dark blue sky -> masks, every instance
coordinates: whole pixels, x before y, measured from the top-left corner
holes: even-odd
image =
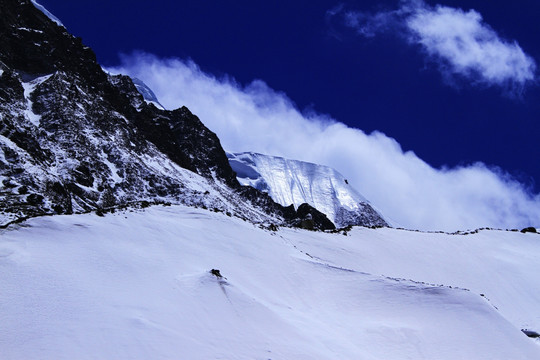
[[[60,19],[71,33],[82,38],[84,43],[94,49],[100,62],[107,67],[119,64],[118,54],[141,50],[163,57],[191,58],[205,71],[218,76],[228,74],[244,85],[255,79],[262,79],[273,89],[284,92],[302,109],[311,109],[368,132],[379,130],[396,139],[405,150],[410,150],[435,167],[463,165],[479,161],[502,168],[536,191],[540,190],[540,169],[537,164],[540,154],[540,86],[528,85],[521,97],[511,96],[500,87],[474,83],[468,79],[456,77],[450,86],[441,74],[439,65],[427,56],[418,44],[410,44],[394,34],[386,33],[370,38],[359,36],[336,18],[328,19],[326,12],[342,3],[349,9],[366,12],[398,8],[399,1],[353,1],[344,3],[339,1],[171,1],[37,0]],[[540,58],[540,2],[525,0],[518,3],[485,1],[428,1],[429,6],[438,4],[465,9],[475,9],[500,37],[519,43],[520,47],[538,63]]]

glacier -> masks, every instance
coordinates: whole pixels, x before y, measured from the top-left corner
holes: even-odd
[[[307,203],[326,215],[337,227],[344,227],[350,225],[377,226],[389,226],[383,218],[371,205],[368,200],[352,187],[341,173],[330,167],[302,161],[250,152],[232,153],[227,151],[227,156],[232,169],[236,172],[238,181],[243,185],[250,186],[269,194],[272,199],[283,206],[294,205],[297,209],[302,203]]]

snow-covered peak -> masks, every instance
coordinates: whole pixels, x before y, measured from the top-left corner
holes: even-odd
[[[386,222],[371,207],[366,198],[353,188],[344,176],[334,169],[326,166],[295,160],[249,152],[241,153],[227,153],[230,165],[237,174],[237,178],[242,185],[247,185],[268,193],[274,201],[285,206],[293,204],[296,208],[303,203],[308,203],[326,215],[337,226],[356,225],[385,226]],[[365,219],[366,215],[370,219]]]
[[[137,78],[133,77],[132,80],[139,93],[141,94],[146,102],[154,105],[158,108],[164,110],[165,110],[165,108],[159,101],[157,97],[150,87],[147,85],[141,80]]]
[[[59,19],[50,12],[42,5],[37,2],[38,1],[32,0],[31,0],[32,4],[38,9],[42,12],[53,21],[60,26],[65,27]]]

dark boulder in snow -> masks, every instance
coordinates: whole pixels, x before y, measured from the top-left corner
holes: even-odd
[[[297,212],[300,219],[300,222],[298,226],[304,228],[312,230],[333,230],[337,227],[328,219],[326,215],[322,213],[310,205],[306,203],[299,205]]]
[[[540,333],[531,330],[523,329],[521,331],[526,335],[531,338],[540,338]]]

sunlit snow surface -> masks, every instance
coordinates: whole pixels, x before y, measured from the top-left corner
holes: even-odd
[[[268,193],[274,201],[285,206],[293,204],[296,208],[303,203],[308,203],[323,213],[338,226],[342,226],[339,216],[340,208],[350,211],[361,210],[360,204],[369,202],[361,194],[357,192],[339,172],[332,168],[326,166],[295,160],[249,152],[243,153],[227,153],[231,166],[236,173],[240,184],[251,186]]]
[[[347,236],[286,229],[271,233],[247,222],[218,213],[181,206],[172,206],[108,214],[103,218],[92,214],[35,218],[23,224],[0,232],[0,344],[1,359],[407,359],[540,359],[540,346],[520,332],[522,326],[538,331],[540,324],[539,235],[492,231],[469,235],[426,234],[389,229],[354,229]],[[219,279],[208,272],[218,268],[225,278]]]

